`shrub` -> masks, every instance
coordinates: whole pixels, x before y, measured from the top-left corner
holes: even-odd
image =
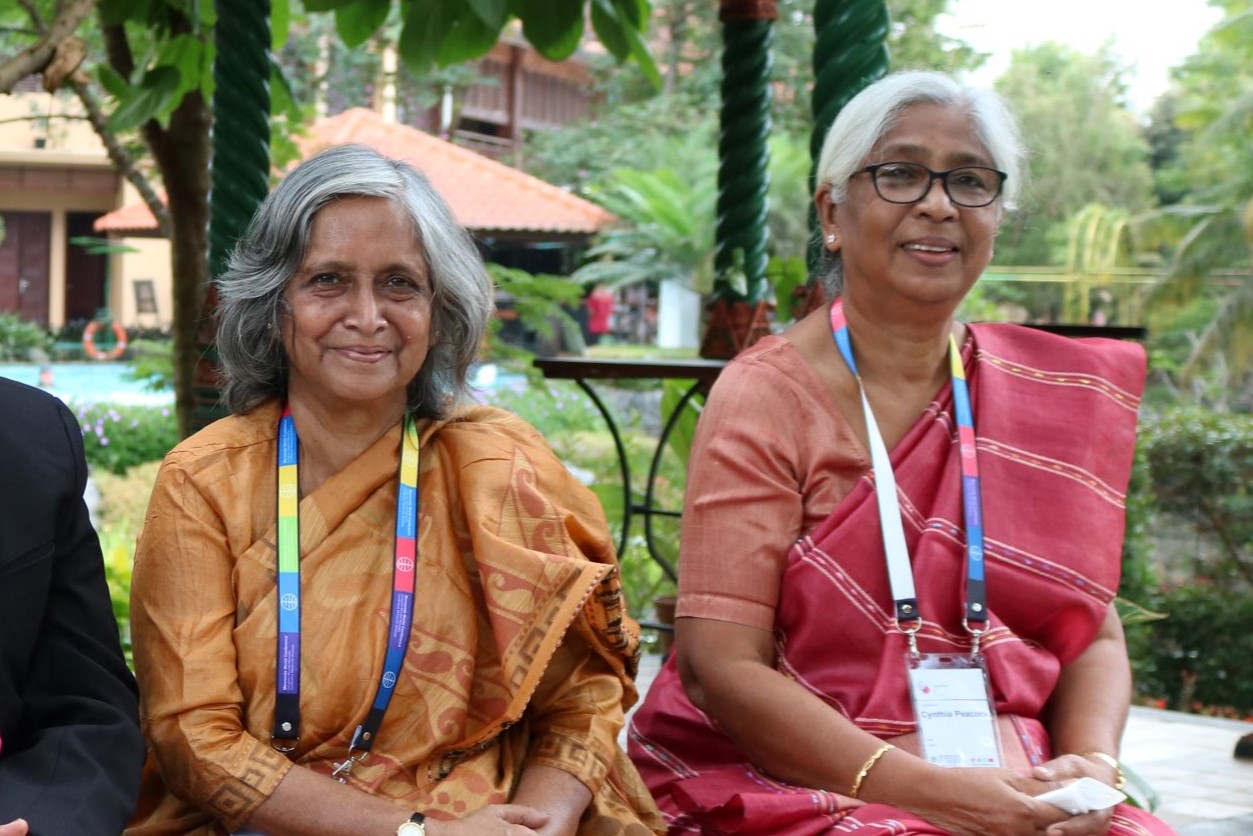
[[[1253,633],[1248,628],[1253,622],[1253,594],[1204,579],[1188,583],[1162,587],[1150,602],[1154,609],[1167,613],[1168,617],[1147,625],[1149,641],[1142,643],[1137,674],[1137,691],[1143,697],[1160,699],[1166,708],[1238,717],[1253,715],[1253,679],[1247,675],[1249,659],[1253,658]]]
[[[106,577],[123,647],[129,663],[131,659],[130,619],[130,594],[135,540],[142,524],[147,505],[160,463],[153,461],[132,468],[120,475],[105,471],[94,472],[93,477],[100,495],[100,501],[97,509],[98,527],[104,559]]]
[[[1149,468],[1152,489],[1158,509],[1186,521],[1198,535],[1216,546],[1217,557],[1204,564],[1194,560],[1194,569],[1222,580],[1242,583],[1253,590],[1253,416],[1209,411],[1192,406],[1171,410],[1144,425],[1141,442]]]
[[[143,383],[146,390],[153,392],[173,391],[174,384],[173,343],[167,339],[136,338],[130,344],[131,369],[125,375],[127,379]]]
[[[43,328],[36,324],[23,319],[15,313],[3,312],[0,316],[0,361],[14,361],[25,362],[33,359],[32,354],[40,354],[47,355],[51,352],[53,345],[52,337]]]
[[[1145,463],[1152,505],[1147,511],[1140,500],[1138,467],[1128,501],[1129,544],[1156,540],[1162,553],[1159,568],[1168,580],[1160,585],[1139,561],[1124,564],[1124,594],[1166,618],[1128,627],[1128,640],[1140,698],[1175,709],[1238,716],[1253,713],[1253,680],[1243,673],[1253,655],[1253,636],[1247,628],[1253,617],[1253,416],[1208,411],[1195,407],[1178,407],[1146,421],[1141,426],[1140,459]],[[1191,528],[1194,537],[1169,539],[1174,529]],[[1148,537],[1141,537],[1146,518]]]
[[[130,627],[130,595],[133,564],[134,540],[128,531],[113,528],[101,530],[100,537],[106,576],[114,615],[117,622],[122,647],[127,663],[133,667]]]
[[[170,408],[111,405],[107,403],[93,403],[79,406],[74,409],[83,430],[86,457],[90,467],[120,474],[137,465],[161,459],[178,441],[177,422]]]

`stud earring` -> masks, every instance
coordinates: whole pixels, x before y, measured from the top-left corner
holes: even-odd
[[[826,235],[826,244],[833,244],[837,241],[837,237],[834,233]]]

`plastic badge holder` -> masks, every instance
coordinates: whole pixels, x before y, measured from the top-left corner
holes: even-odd
[[[1036,800],[1047,802],[1058,807],[1071,815],[1078,815],[1107,808],[1126,800],[1125,794],[1095,779],[1086,776],[1073,781],[1058,789],[1036,796]]]

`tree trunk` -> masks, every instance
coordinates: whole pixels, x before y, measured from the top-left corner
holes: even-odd
[[[162,131],[153,122],[144,128],[145,135],[157,161],[166,190],[172,231],[171,244],[173,288],[173,349],[175,373],[175,400],[180,438],[189,434],[195,402],[194,387],[204,304],[210,282],[208,263],[208,236],[212,113],[200,93],[194,91],[187,94],[171,116],[168,127]]]

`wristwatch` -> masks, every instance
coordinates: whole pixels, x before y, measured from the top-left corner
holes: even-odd
[[[426,836],[425,823],[425,817],[422,813],[416,812],[412,814],[409,820],[401,824],[396,831],[397,836]]]

